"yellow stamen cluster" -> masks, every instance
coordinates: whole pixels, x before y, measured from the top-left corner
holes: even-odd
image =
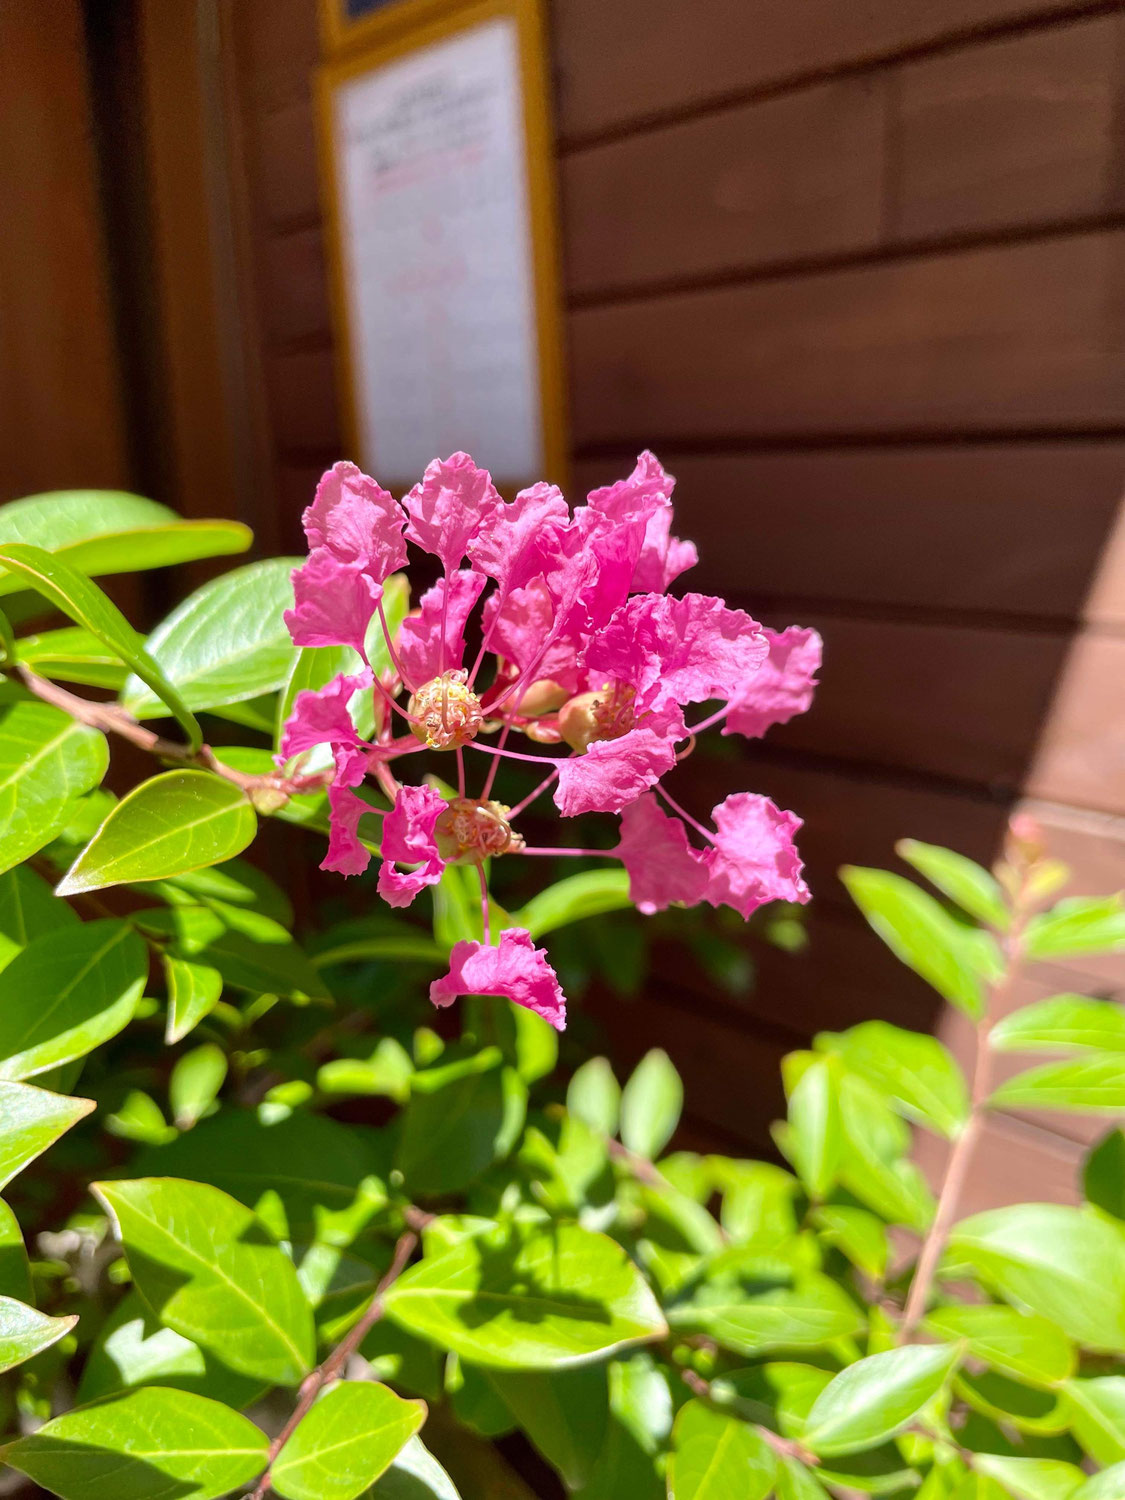
[[[411,725],[412,733],[430,748],[442,750],[454,749],[473,741],[484,722],[479,698],[466,684],[467,673],[460,669],[445,673],[419,688],[409,700],[408,711],[414,721]]]
[[[481,864],[488,857],[517,851],[523,844],[522,838],[512,830],[507,820],[509,808],[496,801],[458,797],[451,800],[436,821],[434,835],[439,851],[446,863],[463,864]]]

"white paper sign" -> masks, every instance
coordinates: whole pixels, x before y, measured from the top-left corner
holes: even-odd
[[[357,424],[363,460],[384,483],[411,481],[434,456],[467,450],[499,480],[526,481],[539,476],[542,465],[542,434],[518,41],[514,21],[497,18],[346,81],[335,94],[335,128],[341,244],[348,305]]]

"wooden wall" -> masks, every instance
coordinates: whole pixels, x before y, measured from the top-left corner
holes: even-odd
[[[930,999],[855,921],[833,872],[845,861],[891,864],[896,837],[934,839],[991,859],[1013,804],[1032,806],[1083,891],[1125,885],[1125,134],[1125,8],[1071,0],[554,0],[552,15],[576,491],[625,472],[639,448],[651,445],[680,480],[680,531],[697,539],[704,560],[694,581],[774,621],[816,624],[827,641],[823,685],[815,709],[737,762],[695,759],[686,792],[699,806],[748,781],[801,813],[815,899],[804,955],[761,951],[758,985],[737,1001],[718,995],[671,953],[663,992],[637,1008],[605,1005],[604,1018],[623,1055],[663,1042],[686,1074],[689,1101],[701,1128],[760,1143],[775,1110],[777,1058],[816,1029],[876,1014],[923,1026],[935,1021]],[[239,0],[225,8],[234,116],[246,179],[245,252],[255,300],[255,348],[268,398],[261,493],[268,545],[290,545],[316,474],[340,453],[308,85],[318,52],[313,0]],[[1090,1123],[1010,1117],[993,1125],[980,1192],[995,1199],[1066,1194]],[[1125,990],[1125,958],[1050,973],[1047,988]]]

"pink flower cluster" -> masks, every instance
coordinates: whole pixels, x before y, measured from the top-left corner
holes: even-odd
[[[280,749],[283,763],[319,745],[330,745],[335,769],[329,791],[331,838],[323,867],[348,875],[362,872],[371,856],[358,828],[366,813],[383,818],[378,892],[391,906],[406,906],[452,862],[477,865],[481,882],[482,940],[455,944],[449,973],[430,987],[437,1006],[466,994],[496,994],[528,1007],[562,1029],[566,1006],[556,975],[527,932],[511,928],[491,943],[485,861],[498,855],[595,854],[596,850],[528,848],[513,825],[519,813],[550,789],[563,817],[595,812],[620,815],[620,841],[613,853],[628,869],[632,899],[647,914],[676,903],[730,905],[745,918],[766,901],[809,899],[793,837],[801,821],[760,795],[742,792],[724,799],[706,827],[677,806],[660,783],[704,729],[721,723],[723,732],[755,737],[809,708],[822,649],[815,631],[792,627],[777,634],[715,597],[666,591],[697,560],[695,547],[671,535],[673,480],[646,451],[627,480],[594,491],[573,513],[558,488],[541,482],[506,502],[467,454],[435,461],[401,503],[349,462],[325,473],[304,519],[310,557],[293,575],[295,603],[285,620],[298,647],[352,647],[357,668],[297,697]],[[391,639],[383,604],[384,582],[408,562],[407,541],[438,558],[443,574]],[[458,793],[450,800],[430,785],[401,782],[401,760],[426,748],[454,752]],[[497,767],[505,757],[533,762],[545,772],[542,783],[514,809],[491,798]],[[466,751],[486,755],[489,767],[475,795],[467,790]],[[360,695],[373,695],[375,732],[364,739],[355,728]],[[368,642],[381,628],[390,668],[372,669]],[[390,804],[381,810],[355,791],[371,775]],[[477,650],[466,666],[468,624],[478,606]],[[512,733],[561,753],[512,749]],[[693,705],[718,702],[718,708],[691,724],[685,711]]]

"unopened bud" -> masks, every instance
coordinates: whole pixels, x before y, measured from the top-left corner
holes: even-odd
[[[633,704],[635,692],[632,688],[618,684],[610,684],[598,692],[585,692],[570,699],[559,712],[558,720],[561,737],[576,751],[583,752],[594,742],[619,738],[633,728],[635,720]]]
[[[483,715],[480,702],[476,695],[466,684],[467,673],[462,669],[447,672],[421,687],[409,700],[408,711],[413,721],[411,727],[413,734],[431,748],[445,750],[457,748],[474,740],[482,725]]]
[[[250,800],[255,809],[263,815],[271,815],[277,812],[289,802],[289,794],[277,785],[264,784],[254,787],[250,792]]]
[[[541,679],[532,683],[520,699],[516,711],[522,716],[536,717],[559,710],[566,701],[568,696],[567,690],[551,679]]]

